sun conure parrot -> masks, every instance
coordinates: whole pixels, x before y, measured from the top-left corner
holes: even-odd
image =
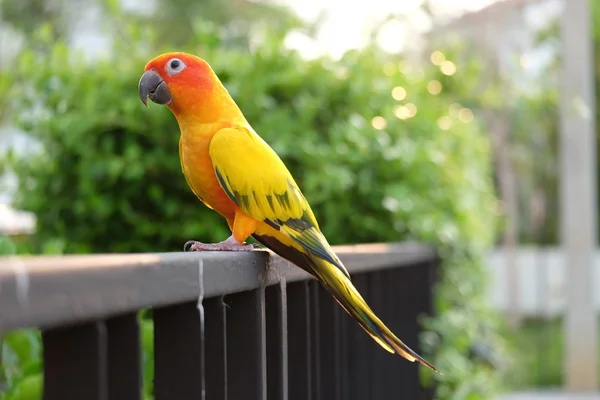
[[[148,97],[155,103],[167,106],[175,116],[180,128],[179,154],[183,173],[191,189],[202,202],[225,218],[232,232],[230,237],[219,243],[209,244],[189,240],[183,248],[193,251],[249,251],[254,247],[244,241],[251,236],[266,247],[314,276],[373,339],[389,352],[398,354],[412,362],[416,361],[436,371],[438,370],[398,339],[373,312],[353,285],[347,270],[328,244],[307,201],[286,166],[270,146],[255,132],[206,60],[186,53],[165,53],[147,63],[138,87],[139,95],[146,107]]]

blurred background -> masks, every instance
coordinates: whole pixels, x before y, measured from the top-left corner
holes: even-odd
[[[310,201],[331,244],[415,240],[436,245],[443,257],[444,272],[436,293],[436,316],[425,321],[427,329],[422,338],[427,358],[447,373],[439,378],[423,373],[424,385],[436,380],[438,399],[479,400],[524,391],[561,390],[566,384],[566,366],[564,323],[568,307],[569,268],[560,233],[560,137],[561,63],[571,49],[561,43],[561,22],[566,2],[559,0],[372,0],[365,2],[329,0],[0,0],[0,255],[178,251],[186,240],[221,241],[230,234],[223,220],[198,202],[181,175],[177,149],[178,127],[168,109],[151,104],[148,111],[139,100],[135,87],[147,61],[164,51],[187,51],[201,56],[211,64],[258,133],[279,153]],[[0,375],[0,399],[39,399],[41,374],[39,333],[25,330],[4,337]],[[146,399],[152,398],[152,323],[143,324]],[[600,47],[600,7],[591,0],[588,16],[592,28],[585,38]],[[600,57],[587,70],[590,86],[599,84]],[[583,98],[588,115],[596,116],[595,103]],[[597,351],[593,340],[589,342],[591,365],[595,365]],[[562,26],[587,26],[575,18]],[[586,216],[596,226],[595,211]],[[595,163],[588,175],[596,180]]]

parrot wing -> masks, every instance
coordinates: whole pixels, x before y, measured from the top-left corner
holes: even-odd
[[[255,219],[264,222],[284,234],[307,251],[337,267],[349,278],[349,273],[331,249],[327,241],[321,232],[315,217],[308,203],[285,165],[279,157],[264,140],[250,129],[242,126],[220,129],[211,140],[209,151],[217,178],[222,188],[228,196],[245,213]]]

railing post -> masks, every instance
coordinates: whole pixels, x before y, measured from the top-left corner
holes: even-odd
[[[197,300],[173,306],[153,308],[154,331],[155,374],[154,384],[155,400],[194,400],[203,399],[204,377],[203,359],[204,349],[203,342],[204,338],[203,325],[198,308]]]
[[[58,328],[48,329],[42,332],[44,363],[44,400],[108,400],[107,357],[107,337],[105,324],[99,321]]]
[[[332,376],[331,371],[325,371],[322,367],[322,361],[321,354],[322,348],[321,344],[325,345],[325,341],[320,332],[321,324],[319,302],[319,292],[320,283],[315,280],[308,281],[309,293],[310,321],[310,328],[309,333],[311,340],[310,353],[311,369],[311,399],[316,400],[321,400],[321,384]],[[327,373],[327,377],[322,375]]]
[[[108,370],[109,400],[140,400],[142,389],[142,377],[140,339],[140,334],[137,313],[131,313],[114,317],[106,320],[106,325],[108,337]]]
[[[266,337],[265,314],[265,292],[263,288],[253,290],[225,296],[227,306],[227,400],[266,400],[267,394],[266,371]]]
[[[204,299],[205,329],[205,367],[206,399],[227,399],[227,329],[226,306],[223,295],[219,297]]]
[[[289,400],[306,400],[311,399],[312,387],[311,354],[311,328],[309,287],[307,281],[287,284],[287,295],[288,313],[289,317],[287,322],[288,336],[288,373],[289,395]]]
[[[340,313],[344,312],[340,306],[324,288],[320,283],[313,281],[311,285],[311,315],[313,324],[313,337],[315,337],[315,344],[313,354],[313,363],[319,367],[314,369],[316,391],[315,399],[328,400],[342,400],[342,386],[345,382],[342,377],[343,358],[345,350],[341,340],[342,329],[340,323]]]
[[[267,398],[270,400],[288,400],[288,357],[287,324],[287,303],[286,282],[282,280],[279,284],[267,287],[265,293],[266,310],[267,338],[266,342],[267,348]]]

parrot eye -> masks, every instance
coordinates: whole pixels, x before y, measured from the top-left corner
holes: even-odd
[[[181,60],[177,58],[173,58],[168,61],[166,65],[167,73],[168,71],[169,75],[174,75],[179,73],[186,67],[185,63]]]

